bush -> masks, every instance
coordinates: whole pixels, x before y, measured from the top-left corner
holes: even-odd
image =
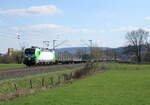
[[[15,62],[12,56],[4,55],[2,56],[0,56],[0,63],[9,64],[10,63],[14,63]]]
[[[95,72],[97,68],[97,63],[93,62],[86,62],[88,63],[84,66],[85,67],[81,69],[76,71],[73,76],[74,79],[76,79],[80,78],[84,76]]]

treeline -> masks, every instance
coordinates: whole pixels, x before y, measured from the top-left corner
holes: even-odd
[[[0,57],[0,63],[7,63],[5,64],[14,63],[21,64],[23,61],[23,50],[18,50],[20,51],[14,51],[12,55],[10,56],[7,54],[2,55],[1,53]]]
[[[140,29],[130,31],[125,34],[126,43],[126,47],[119,48],[113,49],[110,48],[103,50],[98,47],[92,46],[90,54],[89,53],[90,57],[94,60],[107,61],[113,61],[135,63],[149,63],[150,61],[150,42],[149,37],[150,39],[149,32],[143,29],[139,28]],[[81,53],[83,54],[81,55],[87,55],[85,53]],[[80,53],[84,51],[79,51],[79,55]]]

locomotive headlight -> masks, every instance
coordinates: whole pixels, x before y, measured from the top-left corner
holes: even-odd
[[[31,57],[28,57],[28,60],[31,60]]]

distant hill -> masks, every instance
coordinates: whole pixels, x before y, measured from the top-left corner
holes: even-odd
[[[90,48],[88,47],[69,47],[67,48],[60,48],[56,49],[56,52],[64,52],[75,53],[79,50],[83,50],[87,52],[88,54],[90,52]],[[125,47],[112,48],[106,47],[100,47],[101,51],[109,51],[110,50],[115,51],[120,54],[122,54],[124,50]]]

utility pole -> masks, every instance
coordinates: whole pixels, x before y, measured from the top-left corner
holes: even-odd
[[[49,43],[51,42],[47,41],[43,41],[43,49],[44,47],[44,43],[47,47],[48,48],[49,47]]]
[[[53,40],[53,50],[55,50],[55,44],[56,40]]]
[[[21,37],[20,39],[21,35],[22,34],[19,34],[18,32],[16,33],[19,45],[21,48],[21,57],[18,57],[21,59],[17,62],[19,63],[23,63],[23,58],[25,46],[24,44],[20,42]]]
[[[21,38],[21,33],[20,35],[17,31],[16,35],[17,35],[16,39],[17,37],[19,45],[21,48],[21,49],[24,48],[23,43],[22,44],[20,40]]]
[[[18,38],[19,40],[21,35],[19,33],[15,33],[17,34],[17,40]]]
[[[89,40],[90,44],[90,55],[92,58],[92,40]]]

